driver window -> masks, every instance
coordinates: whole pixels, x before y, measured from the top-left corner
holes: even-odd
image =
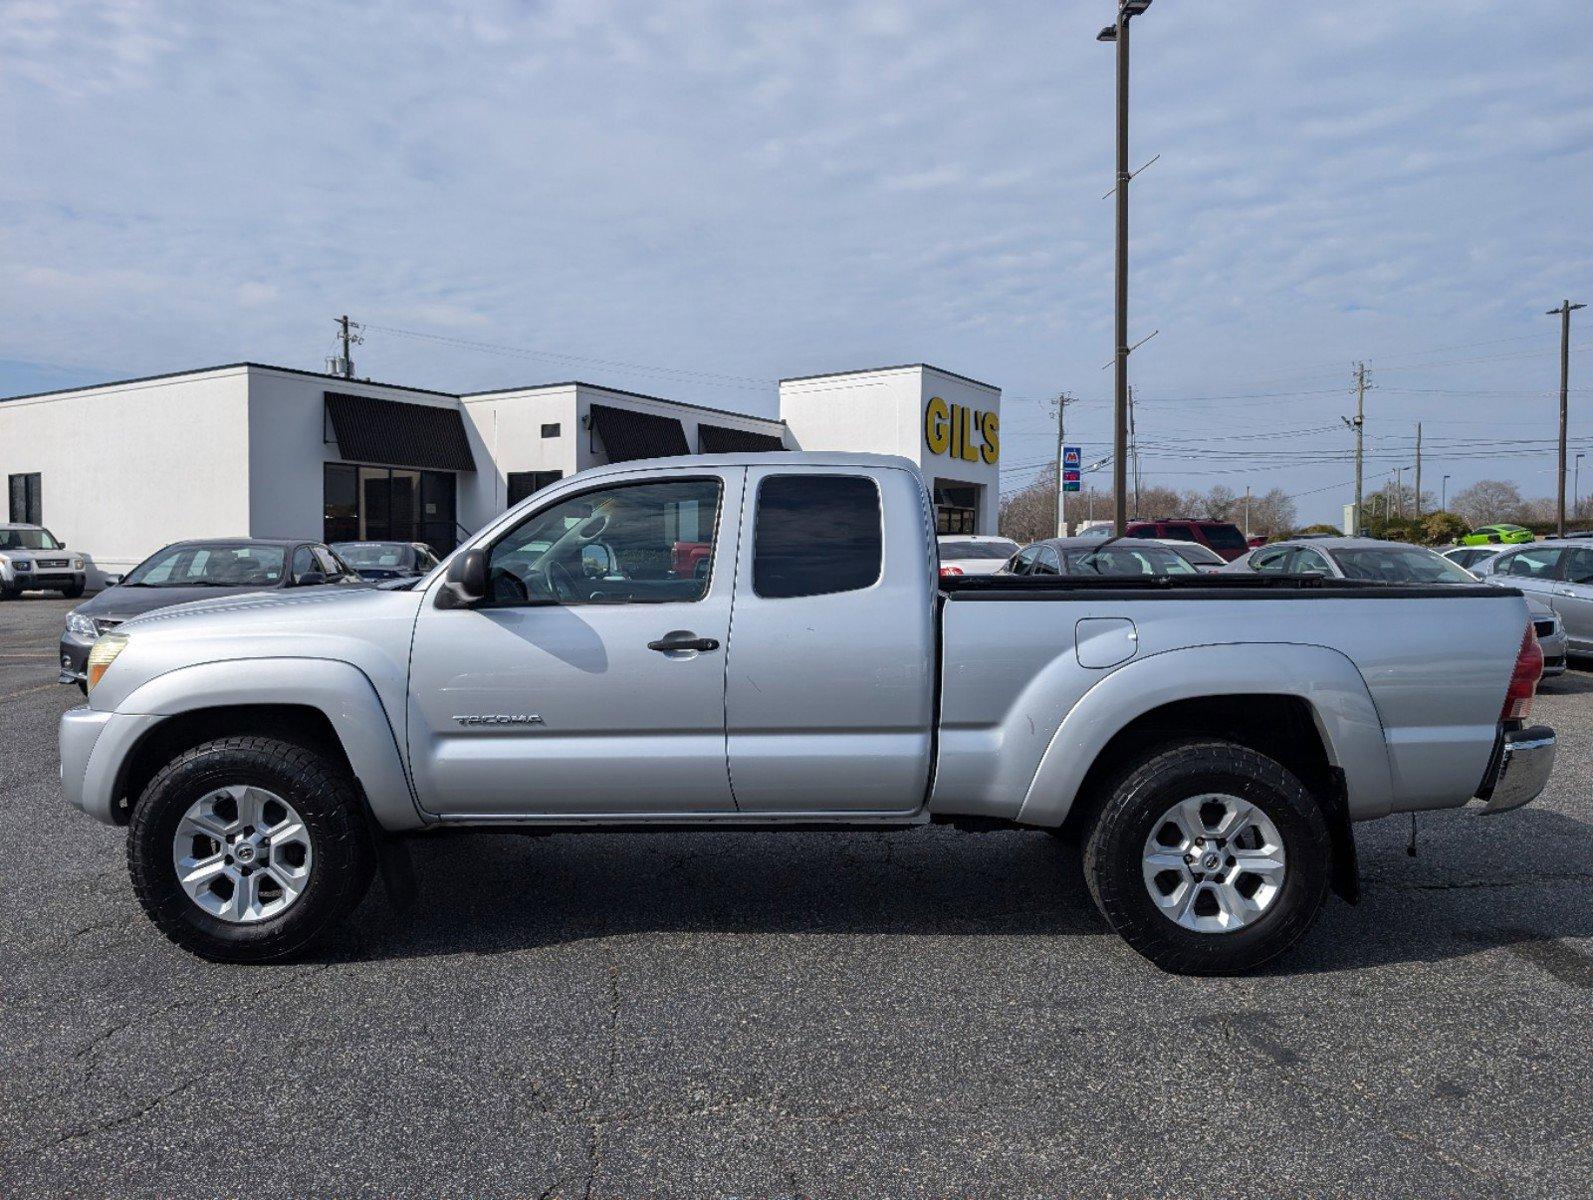
[[[709,586],[721,491],[718,479],[695,479],[619,486],[580,494],[532,515],[493,545],[488,554],[489,601],[492,605],[686,602],[702,600]]]
[[[307,546],[299,546],[294,552],[291,565],[292,579],[296,583],[301,577],[321,569],[315,564],[312,554],[311,548]]]
[[[1256,555],[1251,561],[1252,570],[1259,572],[1283,572],[1293,552],[1293,547],[1286,547],[1278,550],[1263,552]]]

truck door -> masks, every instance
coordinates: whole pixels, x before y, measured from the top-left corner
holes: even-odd
[[[922,488],[907,470],[814,467],[797,473],[777,468],[751,468],[747,476],[731,640],[726,663],[726,709],[730,774],[737,808],[754,813],[905,813],[922,806],[929,778],[935,666],[935,553]]]
[[[492,540],[487,549],[489,596],[473,608],[437,608],[438,581],[422,604],[413,639],[407,725],[412,772],[423,809],[443,815],[618,815],[733,811],[725,755],[724,669],[744,468],[681,475],[645,470],[552,498]]]

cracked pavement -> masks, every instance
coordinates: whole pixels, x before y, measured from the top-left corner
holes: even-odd
[[[1304,944],[1266,975],[1229,981],[1161,976],[1112,937],[1089,903],[1072,854],[1041,832],[802,833],[448,837],[415,846],[421,897],[407,915],[389,913],[380,884],[347,927],[312,961],[267,969],[212,966],[176,950],[142,918],[127,882],[121,832],[93,824],[64,805],[56,777],[55,720],[77,693],[52,686],[54,640],[68,603],[27,599],[0,606],[0,1195],[438,1194],[585,1197],[1051,1196],[1070,1192],[1136,1195],[1579,1196],[1593,1194],[1593,806],[1593,674],[1547,682],[1534,715],[1560,731],[1560,759],[1548,796],[1523,811],[1483,821],[1472,810],[1422,818],[1417,858],[1406,857],[1403,818],[1358,827],[1365,898],[1355,909],[1335,901]]]

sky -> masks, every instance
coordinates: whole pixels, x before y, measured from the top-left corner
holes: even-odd
[[[1003,388],[1003,489],[1026,484],[1055,452],[1048,397],[1069,391],[1068,429],[1092,460],[1110,451],[1112,290],[1113,51],[1094,37],[1115,11],[1109,0],[973,3],[513,2],[241,5],[0,1],[0,396],[246,360],[321,370],[342,312],[365,324],[360,376],[457,392],[572,378],[773,416],[780,377],[924,360]],[[1351,370],[1367,362],[1367,489],[1411,461],[1415,422],[1424,424],[1424,488],[1502,476],[1533,496],[1552,493],[1559,365],[1557,303],[1593,298],[1593,8],[1586,0],[1319,0],[1157,0],[1133,29],[1132,166],[1160,156],[1132,185],[1131,331],[1156,334],[1131,360],[1144,479],[1177,487],[1286,488],[1305,520],[1335,519],[1352,495]],[[1572,318],[1572,443],[1593,456],[1593,308]]]

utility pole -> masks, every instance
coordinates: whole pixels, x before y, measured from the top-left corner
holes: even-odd
[[[1137,435],[1132,385],[1128,386],[1128,404],[1130,449],[1132,465],[1133,493],[1133,515],[1137,518],[1143,517],[1140,506],[1140,467],[1137,448]]]
[[[1394,483],[1394,502],[1395,514],[1402,520],[1404,515],[1403,506],[1403,467],[1396,467]]]
[[[1351,535],[1360,537],[1363,533],[1363,452],[1364,394],[1366,387],[1366,371],[1364,361],[1356,364],[1355,389],[1357,401],[1356,414],[1353,420],[1346,417],[1341,419],[1354,430],[1356,442],[1355,449],[1355,491]]]
[[[1055,409],[1057,426],[1056,461],[1055,473],[1056,485],[1056,532],[1055,537],[1066,537],[1064,473],[1064,441],[1065,409],[1068,404],[1075,403],[1078,399],[1063,391],[1052,402]]]
[[[1573,492],[1571,514],[1574,520],[1579,517],[1579,475],[1580,461],[1585,456],[1582,452],[1575,455],[1573,471]]]
[[[1251,536],[1250,516],[1250,511],[1251,489],[1250,485],[1246,485],[1245,491],[1244,508],[1244,533],[1247,539]]]
[[[361,328],[357,322],[353,321],[345,314],[335,320],[340,330],[341,356],[328,360],[328,373],[350,379],[354,378],[354,366],[351,355],[351,345],[362,344],[364,338],[356,331]]]
[[[1447,512],[1447,485],[1450,475],[1445,474],[1442,478],[1441,487],[1441,510]]]
[[[1414,514],[1417,521],[1421,519],[1421,453],[1422,431],[1421,423],[1419,421],[1416,426],[1416,446],[1415,455]]]
[[[1115,458],[1113,469],[1115,535],[1122,536],[1127,533],[1127,456],[1128,422],[1127,365],[1130,349],[1128,341],[1128,231],[1130,174],[1128,160],[1130,18],[1144,13],[1152,0],[1120,0],[1115,24],[1101,30],[1097,40],[1116,42],[1115,302],[1114,439]]]
[[[1567,298],[1558,309],[1548,310],[1547,315],[1559,315],[1561,319],[1560,384],[1559,397],[1558,481],[1557,494],[1557,535],[1563,538],[1566,533],[1565,489],[1567,457],[1568,392],[1570,313],[1586,306],[1582,303],[1572,304]]]

